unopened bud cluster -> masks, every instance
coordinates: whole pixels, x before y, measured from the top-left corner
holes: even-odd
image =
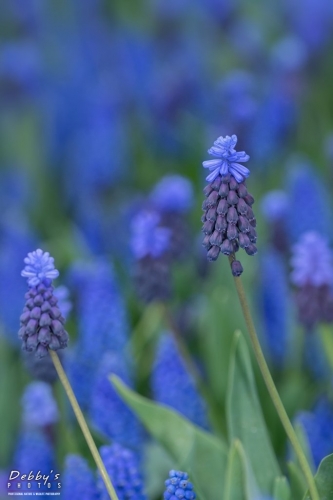
[[[255,228],[256,226],[256,220],[253,213],[252,206],[255,200],[248,192],[244,181],[238,183],[234,177],[228,173],[224,176],[219,175],[210,183],[205,187],[204,192],[206,198],[202,206],[204,213],[202,218],[203,226],[202,230],[205,235],[203,242],[203,246],[207,249],[207,258],[211,261],[215,261],[221,253],[226,255],[230,255],[237,252],[242,247],[248,255],[253,255],[257,253],[256,242],[257,236]],[[243,269],[239,261],[235,260],[232,264],[232,273],[237,276],[242,273]]]
[[[192,483],[189,481],[189,477],[187,473],[180,471],[171,470],[169,473],[169,479],[166,480],[165,483],[166,488],[163,496],[165,500],[193,500],[197,497],[194,491]]]
[[[64,328],[65,321],[57,305],[58,300],[53,293],[54,288],[51,286],[46,286],[43,282],[38,285],[30,289],[25,295],[26,303],[20,318],[20,324],[19,337],[22,341],[22,348],[27,351],[36,351],[37,357],[42,357],[46,355],[49,348],[56,351],[67,346],[68,340],[68,335]]]

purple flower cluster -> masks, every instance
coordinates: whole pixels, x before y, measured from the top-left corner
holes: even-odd
[[[139,467],[139,461],[134,453],[118,444],[114,444],[111,446],[102,446],[100,449],[101,456],[107,471],[118,496],[119,500],[127,500],[130,498],[133,500],[146,500],[146,496],[144,492],[144,486]],[[104,485],[102,478],[99,475],[98,480],[98,489],[100,493],[99,500],[108,500],[109,496]]]
[[[53,279],[57,277],[59,273],[54,267],[54,259],[47,253],[39,249],[34,252],[29,253],[25,261],[26,265],[21,274],[24,277],[28,278],[29,291],[25,295],[26,301],[24,309],[20,317],[20,323],[19,337],[22,341],[22,349],[29,351],[34,351],[37,357],[41,357],[46,356],[48,349],[57,350],[65,348],[68,342],[68,334],[64,328],[65,321],[57,304],[58,300],[53,293],[54,289],[51,284]]]
[[[333,322],[333,294],[332,290],[333,280],[333,260],[332,253],[325,238],[315,232],[309,232],[304,234],[298,243],[294,245],[291,263],[293,269],[291,275],[291,281],[297,287],[296,300],[298,311],[299,319],[308,329],[312,329],[317,322]]]
[[[210,160],[203,163],[205,168],[209,168],[213,172],[206,178],[211,182],[204,188],[205,199],[202,208],[205,213],[202,218],[203,226],[202,230],[205,234],[203,245],[207,250],[207,258],[212,261],[216,260],[221,252],[226,255],[234,255],[240,248],[244,248],[248,256],[258,253],[255,244],[257,237],[255,228],[256,222],[252,209],[254,199],[248,192],[244,182],[250,171],[239,163],[249,160],[249,156],[243,152],[237,153],[234,148],[238,139],[235,135],[231,137],[219,138],[208,152],[221,159],[215,160]],[[232,271],[235,276],[239,276],[243,271],[241,264],[237,259],[232,261]]]
[[[165,482],[165,491],[163,496],[164,500],[194,500],[196,497],[193,487],[192,483],[189,481],[189,477],[187,473],[181,471],[171,470],[169,473],[169,478]]]

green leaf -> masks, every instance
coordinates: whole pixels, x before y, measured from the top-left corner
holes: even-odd
[[[275,500],[290,500],[291,498],[291,493],[288,481],[287,481],[286,477],[282,476],[281,477],[277,477],[274,482],[274,484],[273,495]]]
[[[293,462],[289,462],[287,465],[289,474],[291,493],[292,500],[299,500],[303,499],[304,494],[306,490],[306,484],[305,479],[302,472],[297,464]]]
[[[250,500],[254,498],[258,495],[258,489],[255,480],[248,464],[244,450],[240,441],[239,440],[235,440],[232,445],[229,452],[227,470],[226,475],[223,500]]]
[[[320,464],[317,472],[315,476],[315,480],[320,498],[320,500],[333,500],[333,453],[323,459]],[[304,496],[304,500],[311,500],[310,496],[308,491]]]
[[[260,405],[257,393],[248,350],[245,340],[240,332],[236,332],[235,337],[233,353],[229,374],[229,384],[227,398],[227,421],[229,436],[230,440],[239,439],[243,444],[246,455],[250,461],[255,476],[260,489],[263,493],[270,494],[272,491],[275,478],[281,474],[270,440]]]
[[[175,461],[175,466],[189,473],[201,500],[221,500],[221,494],[223,490],[224,478],[227,462],[227,445],[220,439],[194,425],[175,411],[165,406],[159,405],[139,395],[130,389],[116,376],[112,375],[110,379],[118,393],[136,414],[154,438],[158,440]]]

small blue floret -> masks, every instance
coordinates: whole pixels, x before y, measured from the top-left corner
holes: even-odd
[[[48,252],[44,252],[40,249],[35,250],[37,251],[30,252],[24,260],[25,266],[21,273],[21,276],[28,278],[28,283],[29,287],[34,287],[38,285],[43,282],[51,281],[59,276],[59,272],[55,269],[53,256],[52,258]]]
[[[242,182],[249,176],[250,172],[248,168],[240,164],[239,162],[247,162],[250,157],[244,151],[238,152],[234,149],[237,142],[237,136],[235,135],[223,137],[221,136],[214,142],[214,146],[207,150],[209,154],[218,158],[219,159],[208,160],[203,162],[203,167],[208,169],[212,172],[205,178],[209,182],[213,182],[216,178],[219,175],[223,176],[229,173],[235,178],[238,183]]]

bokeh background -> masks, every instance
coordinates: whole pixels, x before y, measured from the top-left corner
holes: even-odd
[[[90,396],[104,390],[92,385],[98,374],[115,371],[143,394],[165,402],[156,386],[175,387],[177,378],[169,380],[170,364],[157,361],[160,346],[157,332],[170,329],[170,324],[155,322],[159,309],[141,298],[134,279],[137,259],[131,250],[132,220],[143,209],[162,210],[152,195],[156,184],[168,174],[184,176],[186,189],[169,197],[167,212],[183,219],[179,228],[181,252],[172,264],[172,292],[166,303],[170,314],[210,391],[210,423],[198,421],[221,435],[225,432],[224,404],[232,333],[237,327],[245,330],[226,258],[221,256],[215,264],[207,263],[201,243],[201,208],[205,174],[200,163],[208,157],[206,151],[218,136],[238,134],[238,148],[250,154],[248,188],[255,197],[259,251],[256,257],[242,256],[244,279],[263,344],[287,410],[292,418],[305,411],[317,433],[314,448],[314,463],[333,450],[332,357],[329,325],[323,333],[317,324],[306,332],[298,318],[290,276],[292,247],[308,231],[317,231],[330,245],[332,238],[333,132],[333,6],[330,0],[252,0],[139,0],[130,3],[117,0],[2,0],[0,24],[0,380],[0,470],[8,471],[22,449],[22,437],[37,425],[24,423],[27,411],[21,398],[36,375],[22,355],[17,334],[27,284],[20,274],[26,253],[39,247],[51,253],[61,274],[55,286],[64,286],[62,299],[71,341],[63,359],[100,444],[116,440],[115,434],[126,430],[113,431],[94,414],[104,412],[101,400]],[[61,418],[48,421],[50,453],[62,472],[67,453],[78,453],[91,460],[58,382],[51,385]],[[163,475],[170,465],[170,459],[145,435],[140,446],[140,459],[150,497],[157,498],[163,489]],[[259,376],[258,391],[277,455],[282,462],[288,453],[286,442]],[[111,339],[101,346],[96,340],[102,328]],[[119,361],[109,360],[102,359],[106,347]],[[133,446],[137,436],[127,436],[122,442]],[[38,423],[38,431],[45,437],[45,424]],[[326,409],[316,415],[318,400]],[[325,420],[325,437],[319,434]],[[154,379],[156,365],[162,367]]]

